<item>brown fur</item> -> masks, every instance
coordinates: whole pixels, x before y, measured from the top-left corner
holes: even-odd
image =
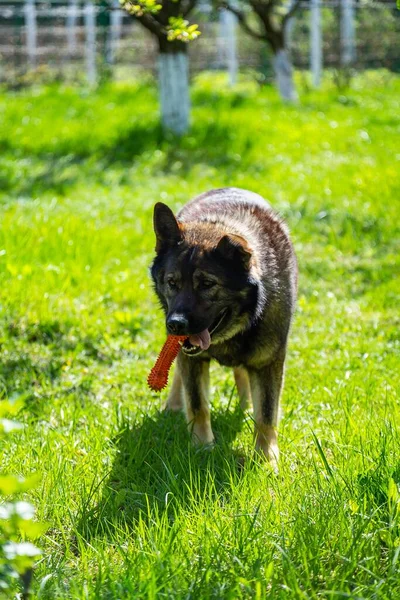
[[[208,369],[211,358],[234,369],[236,382],[243,408],[251,395],[254,411],[256,446],[275,465],[278,457],[277,432],[279,413],[279,401],[282,387],[288,335],[295,305],[297,285],[297,263],[287,228],[264,199],[254,193],[234,188],[223,188],[202,194],[187,204],[176,217],[166,205],[160,203],[155,206],[154,225],[157,239],[156,256],[151,269],[156,291],[167,318],[167,329],[174,333],[196,334],[207,328],[211,333],[211,345],[207,351],[185,347],[180,353],[168,404],[172,410],[184,405],[195,442],[208,443],[214,441],[210,420],[208,393],[209,383]]]

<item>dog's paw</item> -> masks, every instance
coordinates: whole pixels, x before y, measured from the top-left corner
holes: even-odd
[[[279,475],[279,451],[277,447],[276,446],[276,451],[273,453],[269,453],[268,459],[268,465],[275,475]]]
[[[213,433],[210,424],[197,424],[195,423],[192,428],[191,435],[192,433],[192,440],[195,446],[202,446],[213,447],[215,441]]]
[[[260,432],[260,428],[256,433],[256,449],[261,458],[265,459],[275,474],[279,474],[279,450],[276,430],[272,427],[263,427]]]
[[[165,410],[169,410],[173,412],[177,412],[182,410],[183,408],[183,402],[182,395],[180,391],[181,390],[176,390],[172,389],[167,399],[165,407]]]
[[[181,402],[172,400],[173,401],[167,400],[166,404],[165,405],[164,410],[173,412],[177,412],[182,411],[183,407]]]
[[[266,470],[271,472],[275,474],[275,475],[279,475],[279,451],[278,447],[265,449],[257,445],[256,449],[256,453],[259,460],[265,464]]]

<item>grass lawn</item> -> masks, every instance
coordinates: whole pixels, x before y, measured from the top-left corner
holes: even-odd
[[[0,95],[0,396],[24,398],[25,405],[18,417],[25,429],[2,440],[2,471],[28,476],[37,471],[41,483],[25,497],[36,506],[38,519],[50,523],[47,532],[36,542],[44,551],[34,574],[33,597],[49,599],[198,598],[312,599],[317,598],[400,599],[400,332],[400,205],[400,78],[373,72],[354,81],[352,89],[342,96],[327,82],[322,91],[303,95],[300,107],[282,106],[275,92],[244,80],[235,91],[228,90],[218,76],[201,76],[193,83],[193,125],[190,135],[178,142],[163,138],[159,128],[155,88],[139,83],[112,84],[93,92],[56,86]],[[212,452],[191,448],[183,417],[162,412],[166,395],[149,392],[145,380],[165,337],[164,323],[149,282],[148,267],[153,255],[152,206],[159,199],[176,209],[202,190],[228,185],[248,188],[265,196],[289,223],[299,260],[300,284],[298,307],[291,338],[280,430],[281,472],[276,477],[252,455],[252,413],[240,413],[231,373],[215,365],[212,370],[212,421],[218,444]]]

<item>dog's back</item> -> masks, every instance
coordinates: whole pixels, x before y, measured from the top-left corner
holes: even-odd
[[[195,227],[201,225],[205,226],[210,225],[209,229],[214,239],[218,234],[227,232],[239,235],[248,241],[260,259],[265,257],[270,258],[269,250],[273,249],[278,260],[290,263],[290,267],[296,266],[295,257],[287,226],[275,213],[269,203],[259,195],[250,191],[232,187],[212,190],[196,197],[184,206],[177,216],[178,220],[186,225],[186,238],[190,232],[190,225],[194,226],[192,236],[196,231]],[[297,274],[297,267],[293,270]],[[284,266],[281,261],[280,268]]]
[[[198,196],[185,205],[176,217],[185,225],[185,237],[189,243],[200,243],[211,246],[215,245],[222,234],[235,234],[245,239],[252,253],[254,275],[261,281],[271,304],[273,299],[279,300],[286,307],[288,314],[293,312],[296,300],[298,271],[296,258],[287,227],[283,220],[275,213],[267,201],[259,195],[250,191],[233,187],[215,189]]]

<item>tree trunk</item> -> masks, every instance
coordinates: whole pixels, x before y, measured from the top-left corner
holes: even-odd
[[[282,100],[294,103],[298,101],[298,96],[295,88],[293,76],[293,69],[288,49],[286,24],[283,20],[280,30],[274,27],[269,14],[263,22],[267,42],[270,46],[274,54],[273,61],[273,66],[276,78],[277,86]]]
[[[297,102],[298,98],[293,79],[293,68],[287,50],[284,48],[278,48],[274,54],[273,64],[277,82],[279,92],[282,99],[288,102]]]
[[[167,130],[177,135],[182,135],[186,133],[189,127],[190,106],[188,68],[188,59],[186,48],[182,43],[178,44],[171,42],[167,42],[167,46],[160,41],[160,51],[158,59],[158,75],[162,126]]]

